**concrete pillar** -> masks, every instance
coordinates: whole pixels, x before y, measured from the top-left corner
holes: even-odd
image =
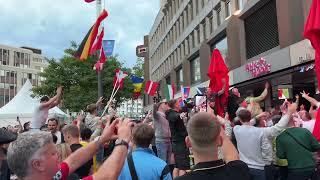
[[[205,27],[205,32],[207,37],[206,37],[207,39],[210,35],[210,27],[211,25],[209,17],[206,17],[205,19],[206,29]]]
[[[182,62],[183,74],[183,85],[186,86],[190,86],[191,84],[191,76],[190,61],[186,60]]]
[[[172,6],[170,4],[169,9],[169,21],[171,21],[173,16],[172,10]]]
[[[213,27],[212,28],[214,33],[215,29],[217,29],[218,25],[219,27],[218,23],[217,19],[218,19],[217,11],[215,10],[213,10],[213,14],[212,25]]]
[[[221,25],[223,23],[226,17],[226,13],[225,2],[220,2],[221,8]]]
[[[188,17],[187,12],[185,9],[183,12],[184,28],[185,29],[186,29],[188,25]]]
[[[185,55],[187,56],[189,53],[189,40],[187,39],[186,38],[184,42],[185,46]]]
[[[176,25],[174,25],[173,28],[173,41],[177,40],[176,39]]]
[[[177,51],[177,62],[180,62],[181,58],[180,46],[179,48],[178,46]]]
[[[194,46],[197,47],[198,43],[198,35],[197,30],[195,30],[193,31],[194,35]]]
[[[184,25],[183,20],[183,16],[180,16],[179,20],[180,18],[179,23],[180,21],[180,35],[182,35],[184,31]]]
[[[203,7],[202,6],[202,1],[204,0],[197,0],[198,4],[198,13],[201,12],[201,11]]]
[[[197,0],[192,0],[192,6],[193,14],[192,12],[193,18],[191,19],[195,19],[195,18],[197,15]]]
[[[178,20],[176,22],[176,38],[178,39],[180,35],[180,26],[179,17]]]
[[[202,23],[199,24],[200,36],[200,43],[202,43],[204,39],[204,28]]]
[[[189,51],[190,53],[193,48],[193,35],[192,32],[189,36],[188,41],[189,39]]]
[[[181,48],[180,49],[181,53],[181,57],[180,61],[182,61],[182,59],[183,59],[185,55],[184,48],[184,43],[181,43]]]
[[[207,71],[209,66],[211,53],[210,48],[210,46],[205,42],[203,42],[200,47],[199,53],[200,59],[200,68],[201,78],[201,82],[204,82],[208,80],[209,78],[207,76]]]
[[[171,4],[172,8],[173,16],[175,15],[177,11],[176,12],[176,7],[175,0],[172,0],[172,4],[171,2],[172,6]]]
[[[192,21],[192,12],[193,14],[191,4],[190,2],[187,6],[188,22],[189,25]]]

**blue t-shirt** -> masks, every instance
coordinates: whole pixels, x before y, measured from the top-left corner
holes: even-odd
[[[155,156],[153,152],[148,148],[136,148],[132,153],[132,157],[137,175],[139,179],[147,180],[151,180],[160,179],[162,172],[167,164],[166,163],[166,162],[159,158]],[[118,180],[132,180],[127,160],[125,162]],[[169,173],[163,177],[164,180],[172,180],[171,174]]]

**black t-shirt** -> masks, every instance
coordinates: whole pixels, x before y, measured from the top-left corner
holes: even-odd
[[[177,112],[171,109],[166,112],[166,119],[168,119],[171,132],[172,141],[175,142],[183,141],[184,143],[185,138],[187,135],[186,126],[185,128],[184,121],[180,118],[180,114]]]
[[[91,165],[92,167],[93,163],[92,159],[86,163],[75,171],[75,175],[76,174],[80,177],[78,178],[82,178],[88,176],[90,173]],[[73,144],[69,146],[71,147],[70,148],[72,152],[74,152],[78,149],[82,147],[82,145],[80,144]]]
[[[191,172],[186,174],[183,176],[177,178],[174,180],[193,180],[195,179],[208,180],[250,180],[249,170],[247,165],[243,162],[239,160],[233,161],[226,164],[221,160],[216,160],[218,161],[202,162],[197,164],[193,167]]]

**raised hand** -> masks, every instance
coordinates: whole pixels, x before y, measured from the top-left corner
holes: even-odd
[[[134,123],[129,120],[131,119],[126,119],[124,120],[119,122],[117,127],[118,127],[117,131],[118,135],[118,138],[123,140],[129,143],[131,141],[132,135],[132,130],[134,126]]]
[[[266,82],[265,85],[265,89],[269,89],[270,85],[269,82]]]
[[[302,95],[303,99],[304,98],[309,96],[309,93],[307,93],[304,91],[299,93]]]
[[[292,114],[296,112],[298,107],[297,103],[294,103],[290,104],[289,102],[288,107],[288,113]]]
[[[106,126],[103,131],[100,137],[101,142],[104,143],[105,143],[112,139],[116,139],[117,138],[116,129],[117,125],[118,125],[120,120],[118,119],[114,120],[111,124],[110,122],[110,118],[108,121],[107,119],[107,123]]]

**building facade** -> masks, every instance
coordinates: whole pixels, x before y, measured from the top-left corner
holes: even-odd
[[[140,118],[143,116],[143,103],[142,99],[139,99],[135,100],[130,100],[123,102],[117,110],[117,111],[119,114],[119,116],[123,117]]]
[[[312,65],[314,61],[314,51],[309,41],[303,38],[303,30],[312,1],[290,0],[161,0],[161,7],[150,32],[145,38],[144,46],[148,49],[144,55],[146,64],[145,71],[146,78],[160,83],[159,93],[164,97],[162,88],[167,84],[174,84],[178,87],[182,86],[191,86],[191,97],[196,93],[195,86],[208,86],[207,72],[212,50],[216,48],[220,50],[230,71],[230,85],[238,87],[244,98],[247,90],[253,90],[256,95],[262,92],[265,81],[270,81],[272,88],[264,106],[269,107],[278,101],[278,89],[287,88],[292,96],[304,88],[312,94],[316,91],[315,86],[316,82]],[[247,68],[254,63],[259,63],[261,59],[265,60],[264,66],[269,66],[268,71],[256,74],[257,69]],[[146,107],[154,102],[152,98],[145,96],[144,103]],[[178,91],[176,97],[180,96]]]
[[[41,81],[41,77],[37,74],[40,72],[48,65],[45,59],[41,54],[41,50],[33,48],[27,47],[17,48],[4,45],[0,45],[0,107],[4,106],[7,103],[14,97],[23,85],[28,78],[34,86],[40,85]]]

